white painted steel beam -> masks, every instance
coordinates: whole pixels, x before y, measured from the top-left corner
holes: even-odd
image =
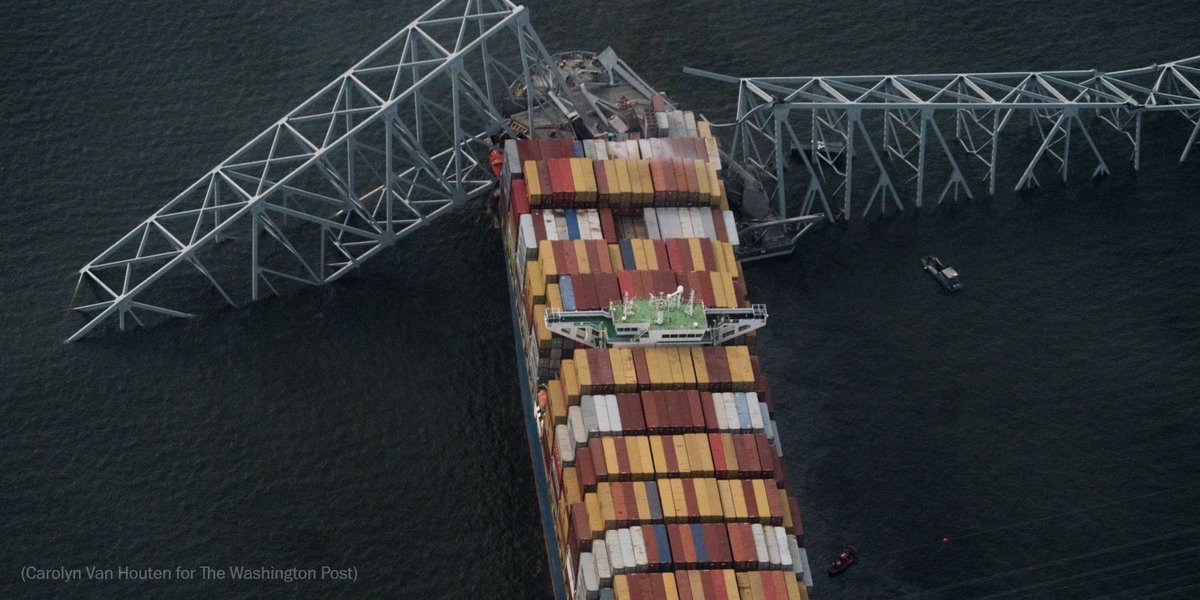
[[[950,195],[974,197],[963,165],[983,166],[988,194],[995,194],[1000,139],[1014,114],[1028,115],[1037,145],[1014,189],[1038,187],[1037,171],[1050,163],[1064,182],[1068,177],[1071,160],[1091,159],[1093,178],[1108,174],[1110,170],[1094,132],[1097,124],[1114,130],[1130,144],[1133,169],[1141,168],[1142,115],[1160,113],[1179,115],[1188,120],[1188,137],[1179,159],[1184,162],[1200,139],[1200,55],[1164,64],[1112,72],[1090,70],[978,73],[738,78],[685,67],[685,72],[738,86],[738,105],[731,149],[732,158],[756,169],[784,216],[808,215],[823,209],[829,220],[835,217],[826,204],[825,193],[842,194],[842,212],[850,219],[855,197],[852,189],[856,171],[877,181],[861,213],[865,216],[878,200],[882,209],[891,197],[899,211],[903,209],[896,186],[916,180],[912,203],[922,207],[930,176],[946,178],[938,202]],[[799,149],[806,189],[798,207],[789,206],[787,164],[791,148]],[[945,161],[948,176],[930,172],[929,158]],[[1084,143],[1085,152],[1071,152],[1071,140]],[[954,125],[952,142],[945,126]],[[863,150],[871,160],[860,161]]]
[[[252,300],[281,280],[317,285],[338,279],[374,255],[459,204],[490,191],[495,183],[486,159],[488,136],[508,128],[495,103],[515,80],[525,84],[527,109],[543,101],[530,76],[532,68],[553,63],[529,21],[528,10],[505,0],[442,0],[342,74],[231,155],[80,269],[73,307],[89,319],[68,341],[76,341],[112,319],[124,330],[127,315],[140,324],[139,312],[188,317],[188,312],[159,305],[189,299],[172,289],[151,300],[168,274],[193,269],[216,289],[221,300],[232,305],[236,294],[226,291],[240,281]],[[250,262],[248,272],[229,266],[240,255]],[[86,287],[96,299],[83,302],[77,297]]]

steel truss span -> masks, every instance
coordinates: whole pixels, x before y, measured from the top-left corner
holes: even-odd
[[[1040,185],[1037,172],[1049,164],[1066,182],[1071,162],[1087,161],[1093,177],[1110,173],[1098,133],[1111,132],[1126,146],[1135,171],[1140,167],[1143,114],[1165,112],[1182,116],[1189,132],[1179,160],[1184,162],[1200,139],[1200,56],[1159,65],[1107,73],[1095,70],[1035,72],[808,77],[732,77],[685,67],[684,72],[738,85],[737,116],[733,124],[732,157],[756,168],[783,215],[807,215],[822,212],[832,220],[838,194],[842,196],[841,212],[851,218],[854,175],[870,177],[871,192],[860,213],[863,217],[878,203],[881,212],[890,204],[903,211],[899,186],[915,184],[910,201],[919,208],[931,192],[937,194],[936,201],[974,195],[965,170],[978,169],[990,195],[995,193],[1002,134],[1018,128],[1011,126],[1014,115],[1029,123],[1033,141],[1020,161],[1025,167],[1014,189],[1029,189]],[[786,172],[790,155],[803,166],[795,180],[804,188],[799,207],[789,211]],[[928,180],[935,172],[940,181],[932,186]],[[936,161],[937,171],[927,168]]]
[[[536,66],[553,64],[532,26],[526,9],[505,0],[445,0],[438,3],[374,51],[235,152],[80,269],[71,307],[89,319],[68,341],[78,340],[104,323],[114,321],[121,330],[150,316],[192,316],[183,309],[168,306],[192,295],[175,287],[200,280],[210,283],[215,301],[236,305],[235,298],[255,300],[284,280],[317,286],[338,279],[385,248],[459,204],[490,191],[494,182],[487,161],[488,136],[508,128],[496,103],[509,102],[508,110],[531,109],[543,100],[530,74],[558,73]],[[527,90],[519,99],[509,97],[510,83]]]

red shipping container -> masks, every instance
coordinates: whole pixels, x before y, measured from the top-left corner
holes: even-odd
[[[681,533],[681,528],[679,525],[669,524],[666,526],[670,549],[674,564],[687,568],[688,563],[685,557],[683,539]]]
[[[725,526],[719,523],[701,525],[709,562],[724,568],[732,567],[732,554]]]
[[[597,484],[597,479],[593,460],[591,456],[590,442],[589,446],[579,447],[576,451],[576,471],[578,480],[583,492],[594,492]]]
[[[538,174],[538,178],[541,185],[541,206],[550,207],[554,206],[552,197],[553,189],[551,174],[551,170],[548,163],[540,159],[536,164]]]
[[[570,508],[570,527],[569,536],[571,545],[579,551],[586,551],[582,546],[586,543],[590,547],[591,534],[586,506],[584,502],[580,501],[573,504]]]
[[[675,175],[676,197],[676,205],[681,206],[686,205],[690,197],[690,188],[684,164],[681,160],[671,160],[671,168]]]
[[[719,425],[713,405],[712,392],[702,392],[700,396],[700,402],[703,413],[705,429],[714,432],[719,431]]]
[[[705,266],[702,270],[717,271],[717,264],[714,253],[714,249],[711,241],[706,239],[701,239],[699,243]]]
[[[621,271],[616,274],[622,301],[627,293],[630,299],[637,298],[637,288],[634,282],[637,276],[637,271],[624,270],[626,271]]]
[[[646,426],[641,397],[637,394],[633,393],[622,393],[617,395],[618,410],[624,432],[628,435],[637,435],[646,433]]]
[[[687,397],[687,404],[691,412],[691,417],[690,430],[693,432],[703,432],[705,429],[705,418],[700,398],[700,392],[696,390],[687,390],[685,393]]]
[[[718,241],[724,242],[728,242],[726,227],[723,214],[719,209],[713,208],[708,215],[711,219],[716,236]]]
[[[702,572],[702,576],[707,582],[706,590],[707,600],[740,600],[736,597],[731,598],[727,593],[724,576],[722,572],[717,570],[707,570]]]
[[[591,240],[587,242],[593,247],[597,257],[601,272],[611,274],[617,270],[612,263],[610,255],[608,251],[607,244],[602,240]]]
[[[777,485],[780,489],[785,489],[787,486],[786,470],[782,462],[781,457],[776,454],[773,455],[774,471],[774,475]]]
[[[723,443],[722,444],[721,434],[717,433],[709,433],[708,435],[710,450],[712,455],[715,473],[717,477],[727,477],[731,474],[731,470],[728,464]]]
[[[610,186],[607,177],[606,171],[604,167],[606,161],[592,160],[591,164],[597,188],[597,201],[600,206],[607,206],[610,200]]]
[[[588,440],[587,447],[594,469],[595,477],[597,481],[608,481],[610,469],[615,468],[615,465],[607,465],[602,445],[599,437],[593,437]]]
[[[511,186],[510,199],[511,209],[515,215],[525,214],[529,212],[529,205],[526,184],[524,180],[520,179],[514,179]]]
[[[770,478],[774,478],[774,469],[776,454],[773,447],[764,433],[753,433],[759,464],[764,476]]]
[[[648,389],[650,380],[648,367],[644,350],[640,348],[633,348],[632,353],[634,358],[635,370],[639,386],[639,389]]]
[[[761,476],[761,466],[759,462],[758,454],[753,434],[746,434],[738,433],[733,435],[734,445],[740,472],[748,477],[757,477]]]
[[[659,434],[663,433],[663,429],[659,415],[659,407],[657,401],[657,392],[653,391],[643,391],[640,395],[644,415],[648,431],[653,434]]]

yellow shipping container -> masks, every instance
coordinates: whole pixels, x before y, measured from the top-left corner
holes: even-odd
[[[563,481],[564,499],[567,507],[581,500],[581,488],[578,482],[577,473],[575,467],[564,467],[563,472]]]
[[[551,415],[551,419],[554,425],[561,424],[565,424],[567,420],[568,406],[563,391],[562,386],[559,380],[553,380],[547,383],[548,409]]]
[[[619,245],[615,244],[609,244],[607,247],[610,259],[614,272],[627,269],[622,262],[622,257]]]
[[[736,450],[734,445],[732,435],[725,433],[720,435],[724,458],[729,471],[737,473],[740,469],[737,463],[736,454]]]
[[[735,517],[740,520],[745,520],[749,518],[748,505],[748,501],[753,501],[753,498],[747,499],[744,493],[744,489],[739,480],[733,480],[730,485],[730,490],[733,501]]]
[[[540,240],[538,243],[538,260],[541,265],[541,269],[544,276],[547,280],[552,280],[557,281],[558,271],[554,256],[552,243],[548,240]]]
[[[677,348],[679,354],[680,362],[683,373],[684,384],[687,389],[694,389],[697,387],[698,379],[693,362],[692,355],[689,348]]]
[[[685,434],[690,440],[695,449],[695,456],[693,457],[689,449],[689,459],[695,470],[706,476],[712,476],[715,472],[715,466],[712,457],[707,435],[702,433],[694,433],[690,434]]]
[[[540,261],[527,261],[526,268],[526,287],[531,299],[534,304],[544,304],[546,301],[546,279]]]
[[[697,517],[702,521],[706,521],[712,510],[709,505],[707,496],[704,490],[703,478],[693,478],[688,481],[693,488],[696,504],[696,514],[692,517]]]
[[[624,365],[623,370],[626,376],[624,392],[636,392],[638,384],[636,368],[632,349],[626,348],[621,348],[620,351]]]
[[[606,174],[609,174],[608,182],[610,186],[611,204],[618,207],[623,207],[628,205],[630,196],[630,179],[627,160],[623,159],[606,161]]]
[[[585,505],[588,515],[588,519],[591,536],[594,539],[598,538],[604,533],[604,523],[600,503],[597,494],[594,492],[585,494]]]
[[[619,474],[619,469],[618,454],[616,448],[615,438],[609,436],[601,437],[601,445],[604,456],[605,463],[608,467],[609,479],[616,479]]]
[[[546,285],[546,301],[548,308],[556,310],[562,310],[562,299],[558,283],[551,283]]]
[[[701,249],[701,240],[698,238],[687,238],[688,250],[691,257],[692,263],[695,267],[695,270],[712,270],[712,265],[706,265],[703,252]]]
[[[686,493],[685,493],[682,479],[671,479],[669,482],[671,489],[671,493],[674,504],[674,511],[677,519],[681,521],[687,520],[690,516],[686,502]]]
[[[582,180],[587,191],[588,199],[590,203],[597,203],[598,189],[592,159],[584,158],[580,158]]]
[[[807,600],[806,586],[800,586],[796,578],[786,573],[784,579],[789,600]],[[800,592],[803,588],[804,593]]]
[[[581,392],[578,380],[577,371],[573,360],[563,360],[561,363],[560,375],[565,385],[568,405],[574,406],[579,404]]]
[[[524,161],[523,170],[526,183],[527,194],[531,205],[536,206],[541,206],[543,192],[537,169],[536,162],[531,160]]]
[[[761,518],[771,514],[770,509],[769,501],[767,497],[768,492],[765,484],[765,480],[759,479],[754,479],[752,484],[755,496],[754,500],[757,507],[758,514]]]
[[[608,197],[603,206],[614,206],[619,204],[620,200],[620,190],[617,172],[615,166],[615,161],[609,160],[599,161],[600,167],[604,175],[604,179],[607,183],[608,193]]]
[[[575,369],[581,395],[590,395],[593,391],[593,384],[590,369],[586,355],[582,349],[577,349],[574,351],[573,362]]]
[[[740,600],[760,600],[753,595],[749,580],[750,573],[742,572],[736,572],[735,577],[736,587]]]
[[[630,243],[635,263],[633,270],[645,270],[649,269],[647,261],[648,261],[645,251],[645,246],[641,243],[646,240],[636,239],[631,239]]]
[[[606,530],[615,528],[616,524],[615,510],[611,493],[611,485],[607,482],[598,482],[596,494],[599,500],[600,509]]]
[[[643,479],[647,479],[653,476],[655,472],[654,464],[648,438],[645,436],[635,436],[631,438],[637,447],[639,462],[638,472],[643,474]]]
[[[679,360],[677,348],[671,347],[666,347],[662,349],[666,360],[667,370],[669,374],[669,379],[668,383],[673,387],[680,385],[683,381],[682,369]]]
[[[575,240],[571,243],[573,244],[579,273],[588,274],[593,272],[593,271],[589,262],[586,243],[584,240]]]
[[[653,577],[662,577],[662,588],[664,589],[666,596],[665,595],[666,600],[680,600],[679,593],[676,584],[674,573],[670,572],[666,572],[662,573],[654,573]]]
[[[703,348],[698,346],[694,346],[687,349],[690,355],[690,360],[694,369],[697,386],[701,391],[708,391],[710,384],[709,376],[703,354]]]
[[[632,159],[623,161],[629,180],[629,202],[625,206],[632,206],[640,203],[640,197],[642,193],[641,173],[637,166],[637,161]]]
[[[552,341],[552,335],[545,322],[545,316],[546,306],[543,304],[537,304],[533,307],[535,335],[539,349],[547,350],[551,347]]]
[[[640,176],[643,182],[643,191],[642,204],[647,205],[652,204],[654,191],[650,169],[648,160],[637,160]]]
[[[664,521],[670,522],[676,518],[675,504],[672,490],[669,479],[657,479],[655,483],[661,506]]]
[[[614,575],[613,581],[614,595],[616,600],[631,600],[630,592],[626,575],[622,574]]]
[[[725,346],[725,348],[734,391],[747,392],[753,390],[753,372],[748,349],[745,345]]]
[[[664,441],[663,436],[657,435],[649,436],[649,441],[654,468],[656,474],[667,474],[668,472],[664,449]]]
[[[712,192],[705,162],[698,160],[688,161],[688,168],[692,169],[696,176],[698,188],[698,198],[700,203],[707,205],[711,205],[712,201]]]
[[[713,517],[719,521],[724,514],[722,500],[716,479],[709,479],[709,484],[707,485],[706,492],[710,504],[714,509]]]
[[[722,509],[722,515],[728,520],[732,520],[736,517],[736,512],[733,501],[733,497],[730,488],[729,480],[717,480],[717,488]]]
[[[653,521],[652,512],[650,506],[649,497],[647,493],[645,485],[639,483],[634,486],[635,503],[637,508],[640,523],[649,523]]]
[[[736,599],[740,597],[737,594],[737,585],[733,570],[724,570],[722,571],[725,584],[727,598]],[[742,598],[739,600],[750,600],[752,599]]]
[[[711,126],[707,121],[698,119],[696,123],[698,137],[705,138],[709,138],[713,137],[711,131]]]
[[[680,473],[686,475],[693,473],[693,469],[688,455],[688,451],[684,435],[673,435],[670,436],[674,449],[676,459]]]
[[[659,264],[658,255],[655,251],[653,241],[648,239],[640,239],[637,241],[641,244],[646,260],[646,269],[653,270],[666,270],[668,266]]]

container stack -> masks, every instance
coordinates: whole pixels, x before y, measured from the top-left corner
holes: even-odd
[[[547,311],[607,310],[614,303],[683,289],[708,308],[750,307],[743,273],[733,254],[738,230],[726,199],[719,155],[708,124],[686,111],[671,111],[658,95],[644,116],[643,132],[656,132],[657,137],[572,141],[557,139],[508,141],[505,148],[506,234],[527,357],[535,359],[541,448],[552,500],[550,510],[565,580],[574,598],[628,600],[674,599],[789,600],[807,598],[811,582],[798,501],[788,490],[770,393],[750,334],[723,346],[662,346],[592,348],[551,333],[544,322]]]

